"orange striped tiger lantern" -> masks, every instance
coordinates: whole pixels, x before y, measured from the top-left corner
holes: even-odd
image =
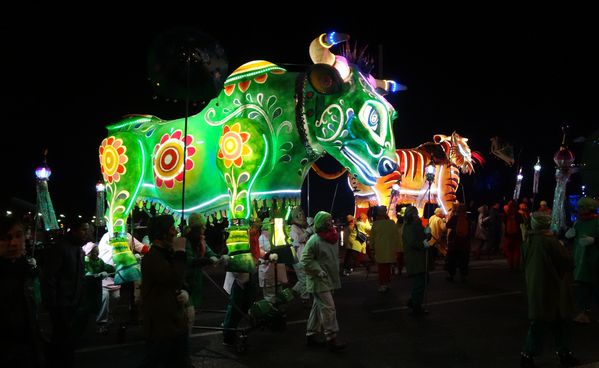
[[[456,200],[456,194],[460,181],[460,173],[470,174],[474,171],[472,154],[466,139],[455,132],[450,136],[438,134],[433,136],[433,142],[428,142],[411,149],[396,149],[396,156],[397,170],[385,176],[380,177],[374,186],[369,187],[359,183],[353,177],[348,176],[349,185],[354,192],[357,213],[365,211],[371,206],[386,205],[391,218],[395,218],[395,205],[399,203],[409,203],[417,207],[421,216],[423,214],[424,208],[430,197],[430,202],[438,205],[442,210],[446,214]],[[429,164],[433,164],[435,169],[433,181],[429,184],[426,178],[426,168]]]

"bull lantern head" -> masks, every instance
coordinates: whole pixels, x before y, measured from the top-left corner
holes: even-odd
[[[312,147],[319,153],[327,152],[349,170],[358,180],[367,185],[374,185],[378,177],[390,174],[398,167],[395,161],[395,146],[392,127],[392,122],[396,116],[396,112],[390,103],[383,97],[383,93],[402,89],[400,85],[392,81],[378,81],[368,74],[364,74],[354,65],[350,65],[343,56],[335,55],[328,48],[350,38],[346,34],[334,33],[320,35],[310,44],[310,55],[314,63],[303,86],[303,103],[302,110],[305,127]]]

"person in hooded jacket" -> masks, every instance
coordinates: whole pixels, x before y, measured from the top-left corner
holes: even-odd
[[[337,320],[335,304],[333,298],[333,291],[341,287],[339,273],[339,253],[338,246],[339,236],[334,226],[331,214],[324,211],[319,211],[314,218],[314,229],[316,233],[310,237],[302,254],[301,262],[306,274],[306,289],[313,295],[313,304],[307,324],[307,346],[323,346],[325,342],[318,340],[317,335],[320,331],[324,331],[327,345],[331,351],[339,351],[346,348],[346,344],[341,342],[336,338],[339,328]]]
[[[407,304],[411,308],[414,315],[425,314],[427,311],[422,307],[426,285],[426,280],[428,276],[427,257],[428,242],[416,207],[411,205],[406,208],[402,235],[403,239],[406,273],[412,280],[412,286],[411,297]]]
[[[598,202],[591,198],[585,197],[579,200],[577,205],[578,209],[578,216],[577,220],[571,229],[566,233],[566,237],[570,238],[574,240],[573,253],[575,263],[574,278],[576,282],[576,287],[577,303],[581,311],[575,319],[576,322],[583,323],[591,323],[590,312],[594,300],[595,305],[599,305],[599,214],[597,214]]]
[[[550,330],[555,337],[556,349],[556,354],[562,367],[569,367],[578,365],[578,361],[573,357],[570,350],[568,329],[573,309],[573,299],[570,286],[573,263],[564,246],[550,230],[551,217],[541,212],[534,212],[531,217],[531,226],[532,230],[522,246],[522,264],[525,276],[528,305],[528,316],[531,321],[521,358],[521,367],[534,367],[534,356],[538,355],[542,349],[543,336],[546,330]]]

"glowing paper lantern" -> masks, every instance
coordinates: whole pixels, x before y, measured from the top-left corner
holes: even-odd
[[[130,116],[108,128],[109,136],[100,144],[99,155],[108,204],[107,223],[114,245],[124,238],[127,218],[136,202],[142,200],[178,217],[182,211],[211,213],[225,211],[232,225],[227,243],[232,259],[230,263],[230,271],[249,272],[252,267],[247,230],[250,216],[255,213],[254,202],[284,198],[299,201],[302,182],[312,163],[327,152],[365,184],[372,185],[380,177],[396,170],[393,133],[391,123],[395,116],[393,108],[385,99],[373,78],[345,60],[332,54],[329,49],[333,44],[346,40],[348,36],[337,34],[332,36],[322,35],[310,44],[310,53],[315,64],[304,73],[292,73],[270,62],[259,60],[242,65],[227,78],[221,93],[196,115],[188,118],[188,132],[184,134],[184,119],[165,121],[153,116]],[[131,268],[128,280],[136,279],[137,265],[116,262],[117,270]],[[180,208],[184,172],[186,191],[186,209]]]

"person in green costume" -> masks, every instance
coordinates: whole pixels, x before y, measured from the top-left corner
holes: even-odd
[[[582,312],[573,320],[580,323],[591,323],[589,313],[594,299],[596,305],[599,305],[599,243],[597,240],[599,237],[599,216],[597,213],[598,202],[591,198],[585,197],[578,200],[578,217],[572,228],[566,234],[567,238],[574,239],[573,252],[575,264],[574,277],[576,284],[577,303]]]
[[[570,352],[568,326],[573,308],[573,299],[570,287],[570,274],[573,268],[572,260],[563,245],[550,230],[551,217],[542,212],[534,212],[531,217],[531,231],[522,248],[522,265],[525,277],[528,305],[528,316],[531,321],[523,350],[521,354],[521,367],[535,367],[534,357],[541,352],[544,332],[550,329],[555,339],[556,354],[562,367],[576,366],[578,362]]]

